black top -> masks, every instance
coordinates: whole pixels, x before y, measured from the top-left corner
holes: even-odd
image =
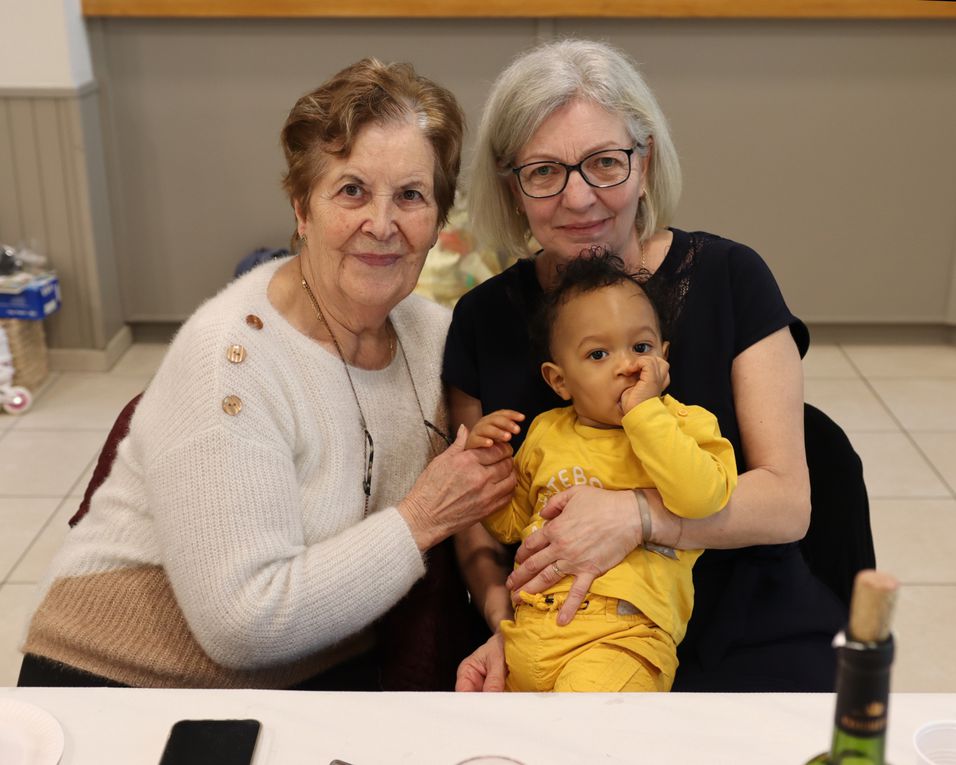
[[[707,551],[694,567],[695,607],[686,637],[679,649],[680,666],[674,690],[833,690],[834,660],[830,640],[845,622],[845,611],[830,591],[810,574],[795,544]],[[789,327],[802,356],[810,345],[806,326],[790,312],[768,266],[751,248],[711,234],[672,229],[673,241],[665,260],[651,278],[670,329],[670,394],[685,403],[703,406],[716,415],[723,435],[734,445],[739,472],[745,471],[731,388],[731,366],[737,354],[783,327]],[[467,293],[456,306],[446,346],[443,375],[445,382],[480,400],[485,414],[500,408],[518,409],[531,421],[539,412],[565,404],[543,381],[528,335],[529,318],[543,295],[532,260],[525,259]]]

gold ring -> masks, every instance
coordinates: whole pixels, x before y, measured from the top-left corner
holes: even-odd
[[[552,569],[554,573],[558,579],[563,579],[566,575],[561,569],[558,565],[556,561],[551,564]]]

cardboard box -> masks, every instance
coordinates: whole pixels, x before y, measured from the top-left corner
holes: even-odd
[[[54,274],[38,277],[24,286],[14,291],[0,290],[0,318],[35,320],[43,319],[58,310],[61,305],[61,300],[58,279]]]

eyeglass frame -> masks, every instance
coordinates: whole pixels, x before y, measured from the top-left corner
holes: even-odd
[[[566,188],[572,172],[576,170],[586,184],[594,188],[613,188],[627,182],[633,171],[632,156],[634,152],[642,148],[642,144],[638,143],[632,147],[626,148],[618,147],[598,150],[587,155],[574,165],[570,165],[556,160],[543,160],[527,163],[520,166],[510,168],[511,172],[515,175],[519,189],[526,196],[533,199],[547,199],[561,194]],[[620,151],[625,153],[628,159],[628,173],[621,181],[611,184],[602,186],[591,182],[582,170],[583,163],[597,155],[613,151]],[[523,169],[533,166],[546,164],[558,165],[564,168],[566,172],[562,186],[558,191],[546,195],[538,196],[528,193],[523,186],[520,173]]]
[[[365,501],[365,516],[368,516],[368,505],[371,493],[372,481],[372,472],[374,456],[374,444],[371,434],[363,422],[364,446],[364,455],[366,466],[365,473],[362,484]],[[437,426],[428,420],[422,419],[429,439],[429,448],[433,457],[436,453],[432,433],[436,434],[440,437],[447,447],[453,443],[452,439]]]

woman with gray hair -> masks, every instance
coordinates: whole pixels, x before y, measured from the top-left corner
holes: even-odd
[[[670,395],[716,413],[721,431],[735,446],[740,485],[723,512],[702,520],[682,520],[668,512],[656,491],[644,490],[652,522],[642,524],[636,494],[567,483],[541,513],[550,522],[524,540],[516,555],[517,567],[509,576],[502,552],[478,525],[455,540],[472,595],[494,635],[459,668],[459,690],[499,690],[504,684],[504,656],[497,624],[512,617],[512,592],[542,592],[568,574],[576,579],[567,601],[553,612],[560,625],[570,622],[594,580],[645,541],[682,549],[707,548],[694,571],[696,607],[682,646],[675,690],[831,690],[835,663],[829,641],[846,620],[843,604],[807,567],[797,543],[806,534],[810,517],[810,487],[804,443],[804,412],[801,358],[810,342],[805,325],[790,312],[767,265],[751,248],[711,234],[670,228],[681,188],[680,167],[664,115],[633,63],[617,49],[594,41],[566,40],[544,44],[518,58],[495,81],[483,115],[472,169],[469,204],[475,230],[484,242],[518,258],[514,266],[471,291],[456,306],[446,345],[443,376],[450,389],[452,421],[470,426],[485,413],[504,408],[521,411],[529,422],[544,410],[566,404],[545,384],[526,328],[562,265],[594,245],[614,251],[660,295],[672,338]],[[541,248],[529,258],[529,241]]]

